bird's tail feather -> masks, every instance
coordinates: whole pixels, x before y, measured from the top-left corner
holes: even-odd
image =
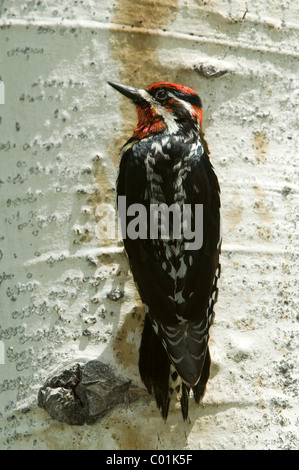
[[[200,379],[199,380],[196,385],[192,387],[194,398],[197,404],[198,403],[199,403],[203,397],[206,389],[206,385],[209,378],[211,362],[209,348],[207,348],[205,359]]]
[[[155,332],[147,315],[146,314],[139,355],[139,369],[141,378],[150,394],[154,394],[158,408],[161,410],[162,417],[166,421],[168,414],[170,399],[174,391],[180,397],[181,411],[185,421],[188,417],[188,407],[190,388],[181,380],[170,361],[166,352],[158,336]],[[209,376],[211,362],[209,348],[207,348],[202,372],[199,381],[192,388],[195,401],[198,404],[203,397]],[[175,387],[175,383],[180,384]]]
[[[169,384],[170,362],[166,352],[160,340],[154,331],[147,315],[146,314],[139,355],[139,369],[141,378],[147,388],[149,393],[154,393],[158,407],[161,411],[163,419],[166,420],[167,418],[170,399],[169,394]]]

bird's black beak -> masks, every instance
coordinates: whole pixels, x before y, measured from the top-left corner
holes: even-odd
[[[139,91],[135,88],[117,83],[111,82],[108,81],[108,84],[125,96],[132,100],[135,104],[141,104],[142,101],[144,101],[138,92]]]

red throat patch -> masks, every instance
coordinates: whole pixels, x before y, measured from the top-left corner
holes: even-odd
[[[133,135],[135,137],[139,139],[146,137],[152,133],[156,133],[161,131],[166,126],[162,119],[158,116],[154,109],[149,107],[143,108],[141,106],[137,106],[138,122],[137,127]]]

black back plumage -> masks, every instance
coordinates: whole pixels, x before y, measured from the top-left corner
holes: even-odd
[[[134,278],[142,300],[146,309],[146,315],[140,350],[139,364],[140,374],[149,392],[154,394],[158,406],[161,410],[163,418],[167,418],[170,396],[169,376],[174,368],[182,380],[181,391],[181,406],[184,419],[188,417],[188,401],[190,388],[192,389],[195,401],[199,402],[204,394],[210,367],[210,355],[208,346],[209,330],[213,320],[213,308],[217,298],[217,281],[220,275],[219,255],[220,249],[220,191],[218,181],[208,156],[208,150],[200,133],[190,130],[187,136],[185,131],[174,135],[159,133],[140,139],[131,138],[122,149],[117,186],[117,196],[126,196],[126,207],[138,203],[143,205],[150,215],[150,204],[157,203],[174,204],[189,204],[194,218],[196,204],[203,204],[203,242],[201,248],[194,250],[186,249],[184,236],[180,239],[151,239],[149,214],[147,221],[147,235],[144,239],[125,237],[124,244]],[[134,217],[125,216],[127,226]]]

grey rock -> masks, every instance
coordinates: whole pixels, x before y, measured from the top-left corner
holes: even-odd
[[[45,383],[40,389],[38,395],[38,405],[46,410],[53,419],[72,425],[76,425],[91,424],[103,417],[113,408],[121,404],[128,404],[136,400],[145,393],[143,390],[131,384],[131,381],[115,375],[111,367],[97,360],[93,360],[86,363],[75,363],[57,371],[48,378]]]

